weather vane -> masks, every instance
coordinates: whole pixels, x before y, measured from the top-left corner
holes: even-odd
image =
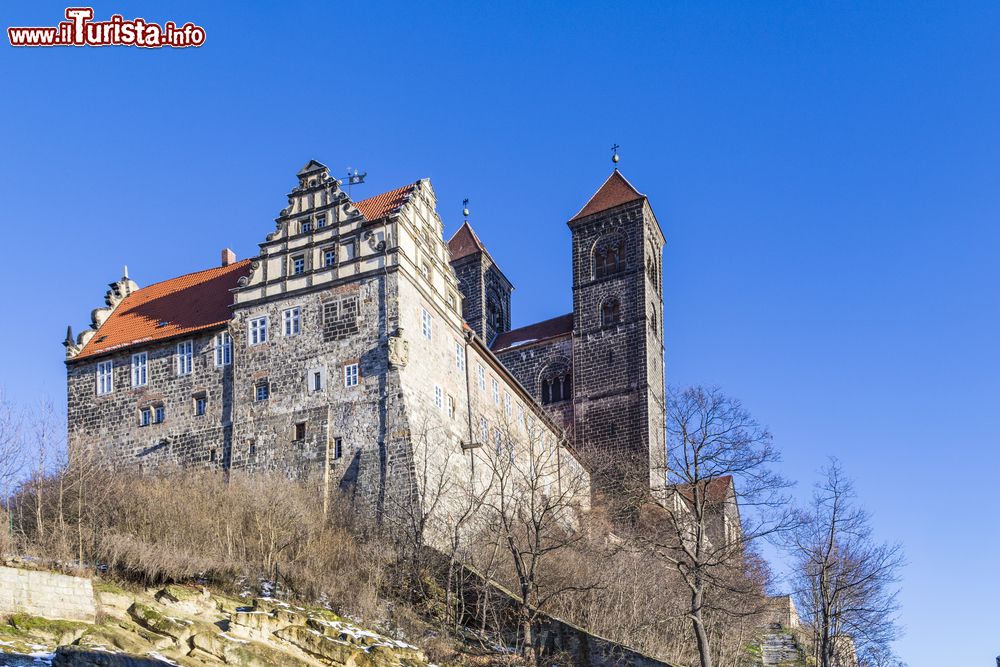
[[[468,206],[469,200],[470,199],[466,198],[463,201],[463,215],[465,219],[466,223],[469,216],[469,211]]]
[[[613,152],[612,161],[616,166],[620,159],[618,152],[618,150],[620,147],[616,142],[611,149]]]
[[[347,167],[347,176],[346,180],[348,187],[348,194],[350,197],[351,191],[351,186],[363,184],[367,175],[367,172],[360,173],[357,169],[351,167]]]

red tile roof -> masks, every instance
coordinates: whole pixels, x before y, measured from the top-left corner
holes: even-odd
[[[221,326],[231,319],[232,291],[240,277],[248,274],[251,260],[247,259],[236,263],[184,275],[141,288],[128,296],[121,302],[74,359],[79,359],[131,346],[175,337]]]
[[[451,259],[453,261],[481,252],[488,254],[484,246],[467,221],[465,221],[448,242]]]
[[[413,183],[354,203],[354,205],[368,221],[373,221],[396,212],[405,204],[416,187],[417,183]]]
[[[639,192],[615,169],[605,182],[584,206],[570,221],[571,222],[627,203],[646,198],[643,194]]]
[[[506,332],[496,336],[490,347],[493,352],[500,352],[512,348],[568,334],[573,330],[573,313],[561,316]]]

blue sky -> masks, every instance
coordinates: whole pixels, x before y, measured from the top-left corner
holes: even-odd
[[[668,381],[718,385],[739,398],[773,431],[785,458],[782,468],[804,496],[828,454],[841,457],[884,540],[902,540],[907,551],[902,620],[908,632],[896,649],[911,666],[989,664],[1000,650],[998,491],[998,281],[1000,129],[1000,5],[994,2],[926,3],[607,3],[525,4],[201,3],[116,2],[95,5],[97,19],[113,13],[204,25],[208,42],[198,50],[0,48],[0,224],[7,248],[0,263],[0,383],[27,402],[45,394],[63,400],[62,340],[67,323],[79,330],[125,263],[140,285],[215,264],[224,245],[247,257],[270,230],[298,168],[313,157],[340,173],[349,165],[370,173],[358,198],[430,176],[449,235],[459,226],[462,199],[469,196],[473,224],[516,287],[512,318],[516,327],[571,310],[569,236],[565,223],[609,174],[611,143],[621,144],[621,171],[649,197],[668,238],[664,264]],[[3,4],[3,25],[56,25],[66,5],[34,1]]]

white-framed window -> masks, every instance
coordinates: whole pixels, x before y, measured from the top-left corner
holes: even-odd
[[[496,378],[492,378],[492,390],[493,400],[496,405],[500,405],[500,400],[499,383]]]
[[[479,389],[485,391],[486,387],[485,378],[485,367],[481,364],[477,364],[477,374]]]
[[[434,402],[436,407],[440,410],[442,410],[444,406],[444,396],[442,388],[438,385],[434,385]]]
[[[512,416],[512,399],[510,394],[506,390],[504,393],[504,408],[505,414],[508,418]]]
[[[297,255],[292,258],[291,262],[292,264],[292,271],[293,275],[299,275],[305,272],[305,255]]]
[[[214,337],[214,346],[215,366],[221,366],[230,365],[232,362],[232,338],[228,332],[221,332]]]
[[[193,369],[193,341],[184,341],[177,344],[176,354],[177,358],[177,366],[176,370],[178,375],[188,375],[192,373]]]
[[[301,334],[301,308],[297,306],[283,311],[283,336],[295,336]]]
[[[454,397],[451,395],[447,395],[446,399],[447,411],[449,418],[454,419],[456,414],[455,401]]]
[[[108,360],[97,363],[96,376],[96,391],[97,395],[106,395],[113,392],[113,360]]]
[[[494,434],[495,451],[498,456],[501,454],[503,445],[503,437],[500,428],[494,428],[493,432]]]
[[[324,267],[333,267],[336,262],[336,250],[332,248],[328,248],[323,251],[323,263]]]
[[[338,459],[342,458],[343,454],[343,447],[341,438],[334,438],[333,457],[334,459]]]
[[[461,343],[457,342],[455,344],[455,352],[456,364],[457,368],[461,371],[465,371],[465,358],[464,349]]]
[[[323,214],[321,214],[316,217],[316,229],[321,229],[325,228],[326,224],[326,216]]]
[[[154,417],[153,421],[157,424],[165,422],[165,406],[159,405],[154,407]]]
[[[357,363],[344,365],[344,381],[345,387],[353,387],[359,384],[359,368]]]
[[[518,416],[518,420],[522,428],[526,428],[524,405],[518,404],[517,407]]]
[[[421,308],[421,331],[423,336],[428,340],[432,340],[432,317],[430,312],[427,309]]]
[[[312,223],[308,219],[301,222],[301,233],[307,233],[312,231]]]
[[[207,398],[204,396],[198,396],[194,398],[195,410],[195,416],[204,416],[206,412],[207,404]]]
[[[481,416],[479,422],[480,420],[480,426],[481,444],[485,445],[488,443],[489,437],[488,421],[487,421],[486,417]]]
[[[132,386],[137,387],[146,386],[148,381],[148,354],[144,352],[132,354],[131,361],[131,370]]]
[[[140,410],[139,426],[146,426],[150,425],[152,417],[152,413],[151,408],[147,407]]]
[[[264,343],[268,340],[268,316],[261,316],[249,320],[248,325],[248,345],[256,345]]]

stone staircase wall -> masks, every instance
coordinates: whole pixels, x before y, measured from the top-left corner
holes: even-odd
[[[51,619],[55,619],[94,622],[96,615],[96,608],[91,579],[41,571],[0,566],[0,614],[24,613]]]

